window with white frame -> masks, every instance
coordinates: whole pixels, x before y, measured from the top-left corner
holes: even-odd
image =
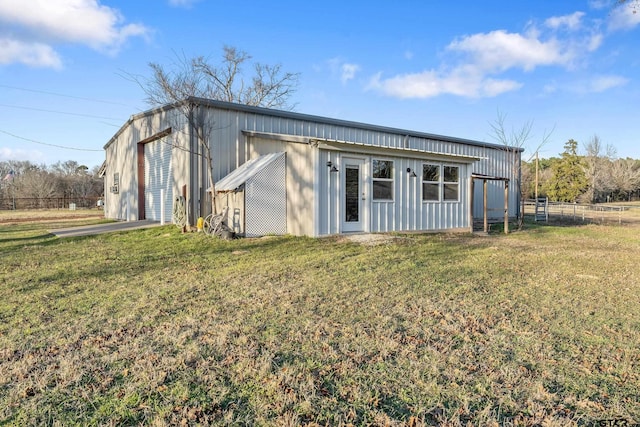
[[[459,201],[459,166],[449,166],[445,165],[443,168],[443,187],[444,201]]]
[[[111,192],[115,194],[119,193],[119,173],[117,172],[113,174],[113,184],[111,187]]]
[[[441,166],[438,164],[423,164],[422,183],[422,190],[423,188],[422,197],[423,201],[440,201],[440,170]]]
[[[459,167],[447,165],[423,163],[422,186],[422,201],[459,201],[459,184],[460,178]]]
[[[393,200],[393,161],[389,160],[372,159],[372,164],[373,198],[373,200]]]

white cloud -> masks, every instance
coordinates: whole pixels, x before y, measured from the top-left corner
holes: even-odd
[[[429,98],[447,94],[471,98],[484,97],[493,97],[505,92],[519,89],[523,85],[513,80],[488,78],[470,68],[462,67],[450,73],[442,73],[432,70],[417,73],[400,75],[383,80],[380,73],[374,76],[370,81],[368,88],[378,90],[387,95],[399,98]]]
[[[588,39],[587,45],[587,49],[589,52],[593,52],[599,48],[602,44],[604,37],[602,33],[594,32]]]
[[[526,71],[530,71],[539,66],[558,65],[565,65],[571,61],[573,54],[554,38],[544,41],[540,40],[535,32],[525,35],[498,30],[488,33],[482,33],[464,37],[451,43],[446,49],[461,52],[468,54],[472,62],[484,70],[491,71],[506,70],[512,68],[521,68]]]
[[[623,86],[628,83],[629,79],[619,76],[599,76],[594,78],[588,83],[587,88],[587,92],[602,92],[616,87]]]
[[[640,24],[640,4],[634,2],[628,5],[624,4],[618,6],[613,9],[609,16],[608,25],[608,29],[612,31],[629,30],[634,28]]]
[[[48,67],[58,69],[62,67],[62,62],[59,56],[50,46],[39,43],[29,43],[16,40],[6,39],[0,38],[0,64],[22,63],[29,66],[40,67]]]
[[[46,46],[49,51],[56,55],[53,46],[58,42],[67,42],[85,45],[97,50],[110,53],[116,53],[129,38],[136,36],[148,37],[149,29],[140,24],[124,24],[124,18],[118,10],[102,5],[96,0],[34,0],[18,2],[14,0],[0,0],[0,22],[4,23],[4,39],[30,46]],[[45,54],[38,65],[49,66]],[[19,38],[14,34],[22,34]],[[14,35],[9,37],[9,32]]]
[[[169,0],[169,5],[173,6],[174,7],[178,7],[189,8],[199,1],[200,0]]]
[[[356,73],[360,70],[360,66],[356,64],[344,63],[341,67],[341,80],[343,84],[345,84],[350,80],[354,78]]]
[[[327,62],[333,76],[337,76],[344,85],[350,80],[354,79],[357,72],[361,69],[359,65],[354,63],[349,63],[345,61],[340,57],[336,57],[329,60]]]
[[[543,88],[543,93],[546,95],[552,94],[557,92],[558,90],[558,88],[556,84],[554,83],[547,83]]]
[[[607,8],[611,6],[611,1],[609,0],[592,0],[590,1],[589,2],[589,7],[592,9],[599,10]]]
[[[377,89],[388,95],[403,98],[427,98],[447,94],[471,98],[492,97],[521,88],[523,84],[512,79],[497,77],[502,73],[514,68],[530,71],[540,66],[560,65],[564,66],[570,63],[574,55],[570,50],[555,39],[544,41],[538,38],[538,34],[534,27],[525,34],[510,33],[501,30],[462,37],[449,44],[446,49],[449,52],[461,55],[458,65],[449,69],[424,71],[419,73],[411,73],[384,79],[379,74],[371,80],[369,88]]]
[[[445,54],[442,65],[437,68],[383,78],[381,73],[371,79],[368,88],[380,91],[387,95],[402,98],[427,98],[447,94],[471,98],[492,97],[521,88],[524,84],[505,74],[517,71],[529,73],[541,67],[560,67],[570,70],[584,63],[583,59],[602,45],[604,36],[597,21],[584,22],[585,12],[577,12],[568,15],[551,17],[540,26],[531,23],[521,32],[511,32],[500,30],[463,36],[452,41],[444,50]],[[545,91],[555,90],[548,86]]]
[[[44,155],[41,151],[35,150],[30,150],[20,149],[5,147],[0,147],[0,161],[21,160],[28,159],[34,163],[42,162],[46,159]]]
[[[573,13],[573,14],[548,18],[545,22],[546,26],[553,29],[561,29],[565,27],[569,30],[574,31],[580,29],[582,25],[582,19],[585,14],[584,12],[579,11]]]

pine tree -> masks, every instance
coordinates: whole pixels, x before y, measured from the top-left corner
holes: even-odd
[[[553,164],[552,169],[553,175],[547,185],[547,194],[550,199],[554,201],[575,202],[579,196],[587,190],[589,183],[584,171],[584,166],[582,162],[582,158],[577,154],[578,143],[571,138],[564,146],[564,150],[559,161]]]

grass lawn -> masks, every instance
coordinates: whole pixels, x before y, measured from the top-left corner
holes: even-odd
[[[482,237],[467,235],[397,235],[393,241],[373,246],[358,244],[339,237],[320,239],[285,237],[221,241],[197,233],[181,234],[175,226],[60,240],[46,230],[78,223],[78,219],[3,223],[0,214],[0,425],[411,425],[529,426],[594,425],[600,420],[615,419],[640,423],[640,227],[591,225],[579,227],[530,226],[526,231]],[[101,219],[85,218],[83,224]]]

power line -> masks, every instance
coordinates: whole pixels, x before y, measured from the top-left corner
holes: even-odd
[[[38,108],[21,106],[5,104],[0,104],[0,107],[3,107],[19,109],[36,111],[52,113],[68,115],[83,117],[101,119],[123,121],[121,119],[110,117],[101,116],[85,114],[78,113],[66,112],[54,110],[42,109]]]
[[[2,133],[18,139],[38,144],[48,146],[65,149],[72,150],[80,151],[97,152],[102,152],[105,150],[99,149],[101,150],[95,149],[86,149],[74,147],[71,147],[59,145],[47,143],[19,136],[3,130],[0,130],[0,133]]]
[[[24,88],[7,85],[0,84],[0,87],[29,92],[38,93],[56,96],[68,98],[88,101],[107,104],[124,106],[132,108],[130,106],[123,103],[103,100],[92,98],[69,95],[53,92],[31,89]]]

